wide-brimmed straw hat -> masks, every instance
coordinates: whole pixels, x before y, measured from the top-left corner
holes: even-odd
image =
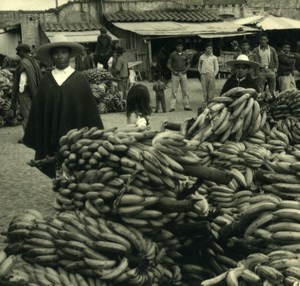
[[[232,60],[225,63],[230,66],[243,65],[249,65],[247,66],[254,68],[258,68],[260,64],[254,61],[249,60],[248,56],[242,54],[238,56],[236,60]]]
[[[57,34],[52,37],[52,38],[50,43],[45,44],[38,48],[37,53],[38,58],[45,59],[50,59],[51,57],[51,50],[55,48],[68,48],[71,50],[70,55],[70,57],[74,57],[80,54],[84,49],[84,47],[80,44],[73,42],[69,42],[65,36],[61,34]]]

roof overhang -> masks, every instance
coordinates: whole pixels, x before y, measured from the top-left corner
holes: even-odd
[[[132,23],[124,22],[113,22],[114,25],[119,28],[125,30],[138,34],[142,36],[153,38],[158,37],[167,37],[174,36],[172,37],[187,36],[198,36],[204,38],[218,38],[236,36],[241,36],[249,34],[255,34],[258,30],[256,29],[239,25],[232,22],[224,22],[202,23],[193,23],[173,22],[169,21],[167,22],[130,22]]]
[[[99,31],[95,30],[91,31],[63,31],[59,32],[55,31],[44,31],[50,42],[54,35],[59,34],[61,34],[65,36],[70,42],[85,43],[92,43],[97,42],[97,38],[99,35]],[[108,33],[111,37],[113,41],[118,41],[118,38],[112,34],[108,32]]]

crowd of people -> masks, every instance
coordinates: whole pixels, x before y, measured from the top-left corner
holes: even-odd
[[[76,43],[70,42],[62,35],[55,35],[51,42],[43,45],[37,49],[35,57],[31,55],[30,47],[26,44],[22,43],[17,46],[16,52],[20,59],[14,78],[11,109],[15,110],[18,101],[23,119],[24,136],[19,142],[35,150],[35,160],[40,160],[46,157],[55,155],[59,148],[59,139],[71,129],[85,127],[93,127],[104,128],[92,91],[82,71],[96,67],[108,69],[118,82],[120,92],[127,103],[126,117],[128,125],[149,128],[149,116],[151,112],[150,91],[143,83],[135,83],[129,87],[128,81],[129,75],[128,62],[124,54],[124,49],[114,45],[105,28],[101,28],[97,43],[95,52],[91,53],[87,46]],[[218,96],[235,87],[253,88],[259,93],[263,93],[267,88],[270,95],[275,96],[276,88],[282,91],[287,89],[296,88],[293,72],[295,68],[296,54],[290,52],[290,43],[284,42],[281,51],[277,53],[275,49],[268,44],[268,36],[262,33],[258,46],[251,51],[248,40],[243,40],[236,49],[236,56],[226,64],[231,68],[231,73],[221,90],[221,94],[216,95],[215,83],[219,70],[218,58],[213,54],[213,48],[211,43],[207,43],[205,51],[199,58],[197,67],[202,88],[204,106],[208,105],[213,97]],[[166,56],[166,52],[162,51],[161,57],[164,61],[164,65],[156,76],[152,89],[155,94],[155,113],[161,112],[167,112],[165,93],[170,75],[171,85],[171,94],[168,112],[174,112],[178,103],[178,92],[181,87],[183,110],[192,111],[189,101],[187,72],[190,67],[190,59],[183,49],[183,41],[176,41],[175,49],[170,55]],[[38,60],[52,63],[53,67],[42,75]],[[55,166],[50,164],[44,166],[43,172],[50,177],[55,177]],[[70,66],[71,58],[75,59],[75,67]]]

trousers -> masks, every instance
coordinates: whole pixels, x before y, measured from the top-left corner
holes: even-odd
[[[182,96],[182,100],[184,108],[189,108],[189,99],[187,89],[188,84],[187,83],[187,74],[185,73],[179,72],[176,74],[172,74],[172,92],[171,96],[170,109],[175,109],[177,101],[177,96],[179,85],[181,86]]]

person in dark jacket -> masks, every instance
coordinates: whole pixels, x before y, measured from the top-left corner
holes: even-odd
[[[252,67],[253,69],[258,68],[259,64],[256,62],[248,60],[250,59],[245,55],[240,55],[236,60],[232,60],[227,62],[226,64],[230,66],[232,66],[233,73],[230,78],[226,81],[221,91],[220,95],[221,95],[233,88],[238,87],[248,88],[252,88],[256,90],[258,92],[260,92],[260,89],[253,78],[252,79],[249,73]]]
[[[296,60],[296,56],[290,51],[290,45],[288,42],[284,42],[282,46],[282,49],[280,53],[278,53],[278,59],[279,63],[278,72],[278,82],[280,91],[282,91],[293,88],[296,88],[296,85],[293,73],[293,71],[295,67]]]
[[[75,70],[80,71],[89,70],[87,69],[92,69],[94,66],[93,60],[91,56],[87,53],[87,48],[85,47],[81,54],[75,57]]]
[[[108,69],[108,61],[112,54],[112,50],[113,44],[111,36],[107,34],[107,29],[101,26],[100,30],[100,34],[97,39],[96,48],[94,58],[95,66],[97,67],[98,62],[99,63],[103,65],[103,68]]]
[[[75,71],[70,65],[70,58],[75,56],[81,53],[83,48],[80,44],[68,42],[65,37],[61,35],[53,36],[52,42],[42,46],[36,51],[40,59],[47,59],[51,58],[55,66],[53,70],[46,73],[43,77],[38,88],[33,102],[23,140],[26,146],[35,150],[35,160],[40,160],[48,157],[54,157],[60,148],[59,143],[60,138],[72,129],[79,129],[83,127],[97,127],[103,130],[103,125],[98,111],[96,102],[88,82],[85,76],[82,72]],[[51,178],[55,177],[55,165],[46,166],[42,171]]]
[[[14,74],[13,84],[12,101],[12,107],[11,105],[12,110],[16,111],[17,101],[20,105],[20,110],[22,117],[22,124],[24,131],[25,131],[33,98],[34,98],[42,75],[41,70],[39,64],[35,58],[30,55],[30,46],[24,43],[20,43],[16,48],[16,53],[21,59],[19,64]],[[22,143],[22,139],[17,142]]]

